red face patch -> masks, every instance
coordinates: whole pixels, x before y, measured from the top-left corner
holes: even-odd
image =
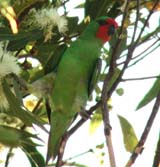
[[[115,31],[113,30],[118,28],[118,24],[117,23],[114,19],[109,18],[104,22],[103,22],[102,26],[101,24],[96,34],[96,37],[101,39],[103,42],[104,43],[110,40],[111,36],[114,32]],[[112,34],[111,32],[112,30]]]
[[[117,23],[114,19],[109,18],[105,21],[109,24],[111,25],[115,25],[113,26],[117,29],[118,28],[118,24]]]

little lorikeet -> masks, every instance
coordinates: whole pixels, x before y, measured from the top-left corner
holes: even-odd
[[[115,20],[107,17],[103,16],[90,23],[77,40],[70,45],[65,52],[59,64],[56,76],[55,84],[53,90],[51,105],[53,110],[51,114],[51,125],[48,143],[47,162],[52,158],[54,160],[59,152],[60,144],[62,137],[67,130],[71,124],[76,114],[83,110],[89,97],[90,92],[91,92],[90,88],[93,87],[91,81],[94,81],[93,77],[96,70],[98,59],[100,56],[101,49],[105,42],[109,41],[111,37],[114,33],[118,26]]]

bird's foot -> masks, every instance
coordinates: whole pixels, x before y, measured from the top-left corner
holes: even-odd
[[[84,120],[86,120],[91,119],[91,115],[88,114],[84,108],[79,114]]]

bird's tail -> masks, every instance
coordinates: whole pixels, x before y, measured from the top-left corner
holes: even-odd
[[[67,114],[67,116],[61,112],[53,112],[51,118],[51,126],[48,142],[48,148],[46,162],[47,164],[50,159],[54,160],[58,154],[62,138],[66,131],[69,127],[71,122],[71,120],[68,116]]]

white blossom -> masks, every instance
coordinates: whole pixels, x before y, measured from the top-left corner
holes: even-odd
[[[68,23],[65,17],[64,16],[60,16],[57,11],[56,8],[51,7],[49,8],[45,8],[37,10],[35,9],[31,9],[29,13],[30,17],[31,16],[29,20],[28,21],[28,25],[35,27],[37,27],[43,30],[44,32],[45,37],[45,41],[46,41],[52,38],[53,34],[53,28],[57,26],[59,32],[61,33],[65,33],[68,29],[67,27]]]
[[[2,80],[5,76],[11,73],[13,73],[17,75],[21,74],[20,73],[20,68],[18,64],[17,65],[17,60],[14,56],[13,57],[11,53],[3,50],[3,45],[4,44],[0,43],[0,110],[3,109],[8,109],[8,102],[5,95],[4,90],[3,92]]]

